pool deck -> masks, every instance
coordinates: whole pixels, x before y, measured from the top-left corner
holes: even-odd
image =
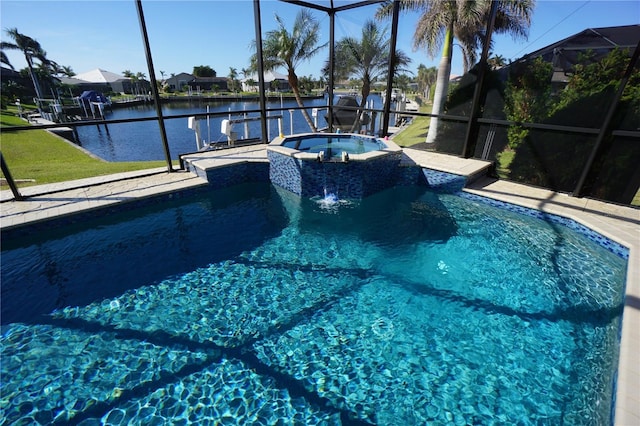
[[[584,198],[577,198],[543,189],[485,177],[489,162],[404,148],[405,161],[415,163],[426,168],[471,177],[465,191],[482,196],[570,218],[629,248],[630,252],[628,265],[626,295],[623,320],[616,402],[616,425],[640,425],[640,209],[617,205]],[[33,186],[21,189],[21,193],[27,198],[23,201],[14,201],[10,191],[0,191],[0,228],[6,229],[135,200],[208,185],[205,180],[189,172],[179,171],[171,173],[165,168],[91,178],[57,184]],[[247,162],[267,162],[266,145],[255,145],[188,155],[184,158],[199,168],[221,167]]]

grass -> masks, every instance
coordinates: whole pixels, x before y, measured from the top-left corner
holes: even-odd
[[[409,125],[399,133],[393,137],[393,141],[401,147],[409,147],[416,144],[425,142],[430,122],[430,117],[419,116],[415,116]],[[419,106],[419,112],[424,113],[431,113],[432,108],[431,104]]]
[[[44,130],[35,130],[11,132],[1,132],[2,128],[19,125],[23,125],[27,123],[18,117],[10,110],[0,112],[0,145],[4,159],[8,166],[12,176],[18,183],[19,187],[59,182],[124,172],[154,168],[167,166],[164,161],[135,162],[107,162],[89,155],[69,142]],[[5,183],[3,179],[1,188],[5,189]]]
[[[505,149],[505,150],[497,154],[497,160],[496,171],[499,178],[504,179],[509,179],[510,168],[509,167],[515,156],[515,151],[511,149]]]

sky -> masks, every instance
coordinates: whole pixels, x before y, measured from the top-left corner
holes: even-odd
[[[135,0],[81,0],[0,0],[1,41],[12,41],[5,32],[10,28],[17,28],[19,32],[37,40],[46,52],[48,58],[80,74],[98,68],[120,74],[127,70],[149,76]],[[219,77],[229,76],[230,67],[239,71],[248,68],[255,32],[252,0],[141,0],[157,78],[183,72],[191,73],[194,66],[206,65],[214,69]],[[493,54],[498,54],[511,61],[588,28],[640,24],[640,0],[537,0],[527,40],[514,40],[509,35],[495,35]],[[439,57],[430,58],[425,51],[413,51],[412,42],[417,14],[402,14],[400,18],[397,47],[413,59],[408,69],[415,73],[419,65],[437,66]],[[345,36],[360,38],[363,21],[373,18],[376,6],[366,7],[336,13],[336,41]],[[274,0],[262,0],[260,4],[262,33],[276,28],[275,13],[291,26],[300,7]],[[312,61],[300,64],[296,70],[297,75],[319,77],[328,56],[328,48],[324,48]],[[329,18],[325,12],[312,11],[320,25],[319,39],[321,44],[329,41]],[[17,70],[27,67],[21,52],[6,50],[7,57]],[[454,46],[452,74],[462,75],[461,51]],[[390,21],[381,24],[390,28]]]

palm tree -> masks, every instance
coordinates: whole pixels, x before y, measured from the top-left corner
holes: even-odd
[[[375,21],[369,20],[364,23],[360,40],[350,37],[345,37],[338,42],[335,49],[336,65],[339,74],[353,76],[359,79],[362,83],[360,108],[357,116],[360,117],[371,91],[371,84],[378,79],[387,75],[389,63],[390,39],[386,28],[379,28]],[[401,51],[396,51],[396,59],[393,73],[404,70],[405,66],[409,64],[411,60]],[[358,118],[353,126],[352,131],[360,125]]]
[[[230,66],[229,71],[228,78],[231,84],[230,83],[230,88],[232,91],[236,91],[237,83],[238,72],[236,68]]]
[[[484,31],[490,15],[492,0],[401,0],[401,9],[421,12],[414,35],[414,49],[425,48],[432,58],[442,47],[442,54],[438,70],[432,113],[438,115],[443,113],[448,90],[448,83],[450,78],[453,41],[455,36],[463,51],[466,70],[476,61],[478,48],[484,43]],[[495,33],[509,33],[515,38],[522,37],[526,39],[535,0],[514,0],[499,3],[494,26]],[[434,143],[436,138],[439,122],[437,117],[432,116],[426,143]],[[377,12],[378,17],[390,16],[391,6],[388,1]]]
[[[489,65],[491,69],[498,69],[502,68],[507,65],[507,60],[504,56],[500,55],[495,55],[487,60],[488,64]]]
[[[47,61],[38,63],[34,71],[37,77],[38,83],[44,83],[40,85],[41,90],[48,89],[55,100],[58,97],[55,89],[59,82],[59,79],[56,78],[57,75],[62,74],[62,68],[56,63],[52,61]]]
[[[4,51],[0,51],[0,63],[6,64],[8,66],[13,70],[16,70],[10,62],[5,52]]]
[[[305,119],[313,132],[317,130],[304,106],[300,94],[296,69],[299,64],[310,59],[328,44],[318,46],[319,24],[308,9],[301,9],[296,16],[291,33],[287,30],[283,21],[276,13],[275,17],[278,28],[267,33],[263,43],[263,63],[264,71],[272,71],[279,67],[286,67],[288,75],[288,82]],[[251,68],[257,71],[257,57],[254,53],[251,59]]]
[[[423,63],[418,66],[418,74],[417,79],[419,89],[423,94],[426,101],[430,100],[431,87],[435,84],[437,75],[437,67],[431,67],[427,68]]]
[[[71,66],[60,66],[62,67],[58,67],[57,72],[58,75],[62,75],[68,77],[72,77],[76,75]]]
[[[130,79],[132,84],[131,83],[133,94],[136,95],[137,93],[137,78],[133,72],[127,69],[122,72],[122,74],[125,78],[129,78]]]
[[[34,67],[34,59],[39,61],[41,65],[48,66],[52,63],[46,59],[46,53],[35,39],[20,33],[16,28],[6,29],[6,33],[14,42],[2,42],[0,47],[4,50],[18,50],[22,51],[25,57],[36,95],[38,99],[42,99],[42,92]]]

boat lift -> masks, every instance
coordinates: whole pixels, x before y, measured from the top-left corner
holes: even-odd
[[[238,132],[234,130],[234,124],[244,124],[244,136],[240,141],[250,140],[249,131],[249,123],[253,121],[259,121],[262,117],[250,117],[246,114],[239,118],[231,118],[231,116],[227,119],[222,120],[220,129],[221,135],[217,141],[212,141],[211,136],[210,118],[207,115],[207,138],[203,137],[199,119],[194,116],[188,117],[188,128],[194,130],[196,139],[196,147],[198,151],[207,150],[220,147],[223,136],[226,136],[228,147],[234,147],[238,139]],[[284,136],[282,125],[282,121],[283,115],[272,115],[266,117],[268,126],[272,120],[278,120],[278,134]],[[267,133],[270,134],[270,127]]]

